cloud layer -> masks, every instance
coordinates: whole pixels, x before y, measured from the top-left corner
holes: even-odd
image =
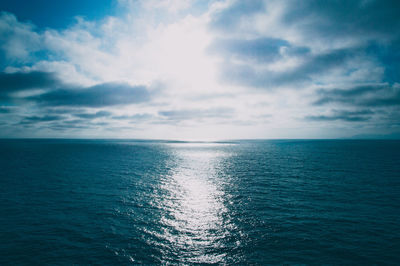
[[[336,1],[323,2],[312,0],[298,2],[291,0],[265,0],[245,1],[233,0],[205,1],[193,0],[171,6],[171,0],[149,1],[125,1],[118,1],[118,12],[93,20],[76,17],[76,22],[65,28],[38,27],[31,22],[22,21],[7,10],[0,15],[0,123],[2,137],[22,136],[131,137],[190,139],[195,138],[314,138],[347,137],[364,134],[393,135],[400,131],[400,5],[397,1],[377,0]]]

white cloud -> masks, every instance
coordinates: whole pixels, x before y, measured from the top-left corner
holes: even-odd
[[[34,31],[35,29],[33,25],[28,23],[23,23],[19,22],[13,14],[2,12],[4,13],[0,13],[0,38],[1,48],[4,52],[6,57],[9,61],[13,63],[18,62],[29,62],[32,58],[32,53],[39,50],[41,47],[41,39],[39,34]]]

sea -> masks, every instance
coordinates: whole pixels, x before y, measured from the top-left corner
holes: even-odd
[[[248,140],[213,142],[195,142],[128,140],[2,139],[0,143],[0,265],[127,265],[131,264],[162,265],[356,265],[400,265],[400,140]]]

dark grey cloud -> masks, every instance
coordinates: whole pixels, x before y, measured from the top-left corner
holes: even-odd
[[[75,119],[73,120],[55,121],[46,125],[46,128],[57,131],[80,130],[90,129],[93,128],[93,124],[84,119]]]
[[[83,88],[64,88],[50,91],[41,95],[30,97],[29,100],[33,101],[43,106],[59,106],[82,107],[102,107],[119,105],[136,104],[146,102],[150,100],[150,94],[145,86],[134,86],[124,83],[104,83],[99,85]]]
[[[86,129],[94,127],[92,122],[87,120],[88,119],[73,119],[71,120],[66,120],[58,121],[54,121],[54,123],[49,124],[48,127],[52,129]]]
[[[150,94],[145,86],[134,86],[124,83],[105,83],[87,87],[68,85],[57,78],[54,73],[34,71],[32,72],[4,73],[0,73],[0,103],[5,105],[14,104],[14,109],[23,106],[36,106],[35,111],[35,115],[24,117],[18,121],[18,116],[11,118],[12,108],[5,106],[0,107],[0,114],[4,117],[11,119],[14,126],[42,128],[56,130],[69,129],[87,129],[95,127],[107,126],[106,122],[91,122],[98,118],[111,118],[113,114],[106,110],[100,110],[96,112],[91,112],[86,108],[99,108],[123,105],[143,103],[150,100]],[[32,90],[34,89],[40,89],[41,93],[33,96],[16,96],[12,93]],[[72,117],[79,117],[81,121],[76,120],[68,120]]]
[[[389,107],[396,106],[400,107],[400,87],[391,86],[386,84],[382,85],[369,85],[357,86],[346,89],[342,89],[320,90],[317,92],[318,98],[313,104],[317,106],[321,106],[327,104],[332,103],[356,106],[369,107]]]
[[[314,115],[306,116],[305,119],[309,121],[338,121],[338,120],[342,121],[351,122],[361,122],[370,120],[372,115],[375,113],[370,110],[360,110],[356,111],[338,110],[333,110],[332,114],[328,115]]]
[[[54,114],[82,114],[87,112],[85,108],[64,107],[63,107],[50,107],[46,108],[42,108],[43,112]]]
[[[61,82],[59,81],[54,73],[48,72],[33,71],[31,72],[3,73],[0,73],[0,98],[7,98],[10,93],[32,89],[38,88],[42,89],[50,88],[56,86],[61,85]]]
[[[141,121],[146,120],[153,119],[154,117],[154,115],[146,113],[141,114],[127,115],[113,116],[112,119],[121,120]]]
[[[241,64],[230,62],[225,62],[221,68],[221,76],[222,80],[228,82],[236,84],[258,88],[272,89],[280,86],[297,84],[303,82],[312,81],[313,75],[318,75],[325,74],[334,69],[340,68],[349,60],[355,57],[357,54],[356,50],[352,49],[337,49],[321,54],[308,56],[301,65],[284,71],[257,71],[252,63]]]
[[[245,60],[250,60],[262,62],[272,62],[282,58],[283,54],[286,55],[293,56],[306,55],[310,50],[305,47],[296,47],[291,45],[288,41],[280,39],[263,37],[265,38],[247,39],[215,39],[208,49],[210,53],[222,55],[229,59],[233,59],[237,58]]]
[[[23,125],[30,124],[36,124],[44,122],[48,122],[57,121],[65,119],[65,117],[64,116],[56,115],[45,115],[43,116],[29,116],[22,119],[22,120],[18,123]]]
[[[327,1],[311,0],[301,1],[300,5],[297,0],[288,0],[282,20],[288,26],[299,25],[296,29],[300,31],[303,36],[330,40],[344,37],[373,39],[378,38],[391,39],[400,32],[400,2],[395,0],[368,0],[336,1]]]
[[[126,83],[111,82],[88,87],[84,87],[68,85],[59,80],[54,73],[49,72],[31,71],[33,72],[0,73],[0,99],[5,100],[12,100],[10,93],[35,89],[40,89],[45,90],[45,93],[24,99],[29,100],[44,106],[55,107],[99,107],[140,103],[145,102],[150,100],[150,94],[145,86],[132,86]]]
[[[93,128],[91,125],[75,125],[57,124],[51,124],[53,125],[49,125],[47,128],[52,130],[62,132],[74,130],[87,130]]]
[[[13,108],[6,106],[0,106],[0,113],[3,117],[12,120],[10,125],[39,129],[47,129],[59,131],[71,129],[82,130],[109,126],[108,122],[101,122],[91,121],[100,118],[105,118],[112,119],[113,114],[109,111],[105,110],[100,110],[96,112],[91,112],[86,108],[100,108],[143,103],[150,100],[150,94],[145,86],[134,86],[124,83],[113,82],[100,84],[93,86],[85,87],[74,85],[69,85],[63,82],[53,73],[36,71],[30,72],[0,73],[0,104],[6,105],[13,104]],[[29,107],[35,106],[35,115],[26,116],[21,119],[17,116],[11,117],[12,109],[16,109],[22,106]],[[14,95],[13,93],[32,90],[40,89],[40,93],[33,96]],[[71,117],[79,117],[79,120],[75,119],[71,119]]]
[[[83,119],[93,119],[107,117],[109,117],[113,114],[111,112],[102,110],[104,111],[99,111],[95,113],[83,113],[73,114],[76,116]]]
[[[47,129],[56,131],[65,132],[77,130],[77,131],[91,129],[97,129],[101,128],[102,129],[112,125],[108,122],[93,122],[87,119],[69,119],[65,117],[61,116],[52,116],[46,115],[41,117],[39,116],[28,117],[22,120],[18,125],[26,127],[34,127],[38,129]]]
[[[14,110],[12,108],[8,107],[0,107],[0,114],[7,114],[12,112]]]
[[[398,126],[400,121],[400,86],[396,85],[380,84],[373,84],[371,85],[354,86],[346,89],[322,89],[317,92],[318,99],[312,103],[319,107],[327,105],[341,106],[347,108],[363,108],[362,111],[358,111],[344,112],[334,111],[332,115],[318,115],[305,117],[307,120],[314,121],[332,121],[339,120],[351,122],[369,121],[374,115],[373,125],[382,128],[390,128],[394,126]]]

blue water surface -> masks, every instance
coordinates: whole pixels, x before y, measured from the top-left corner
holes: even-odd
[[[400,141],[380,140],[309,140],[239,141],[207,143],[119,140],[0,140],[0,265],[39,265],[134,264],[251,264],[255,265],[276,264],[366,264],[395,265],[400,263]]]

